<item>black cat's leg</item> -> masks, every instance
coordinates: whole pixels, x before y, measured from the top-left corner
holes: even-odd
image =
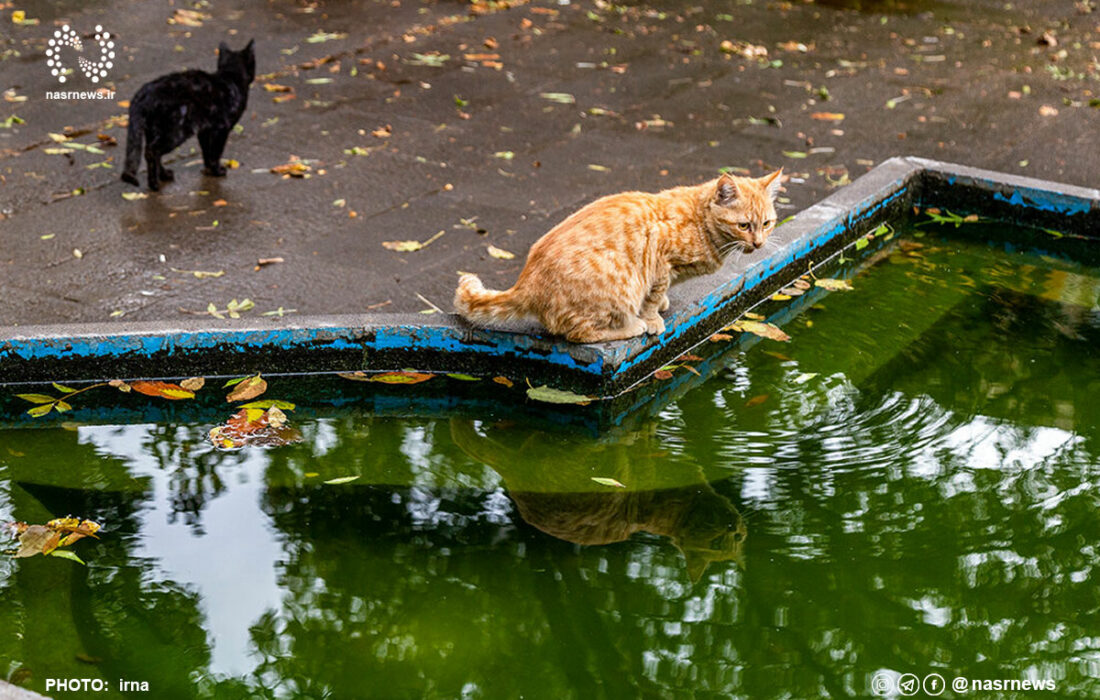
[[[226,169],[221,165],[220,161],[229,133],[229,129],[211,129],[200,131],[198,135],[205,167],[204,172],[209,175],[219,177],[226,175]]]
[[[148,188],[152,191],[158,191],[160,187],[160,172],[163,167],[160,162],[161,154],[157,151],[152,143],[147,142],[144,151],[147,168],[147,178]]]
[[[160,170],[159,178],[162,182],[173,181],[174,179],[174,173],[172,170],[165,167],[161,163]]]

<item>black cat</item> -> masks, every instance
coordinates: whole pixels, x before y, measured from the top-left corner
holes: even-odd
[[[255,76],[254,39],[241,51],[234,52],[223,42],[219,47],[217,72],[212,74],[197,69],[165,75],[141,86],[130,104],[125,168],[121,180],[139,186],[137,176],[144,137],[149,190],[157,191],[161,182],[173,180],[173,173],[161,164],[162,156],[174,149],[193,134],[197,133],[207,175],[224,176],[226,172],[220,161],[228,135],[246,109],[249,87]]]

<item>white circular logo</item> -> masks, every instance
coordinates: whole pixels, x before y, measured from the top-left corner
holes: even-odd
[[[61,55],[61,47],[67,46],[83,54],[83,44],[76,31],[67,24],[55,31],[46,50],[47,63],[52,75],[56,77],[60,83],[65,83],[71,71],[65,67]],[[95,41],[99,48],[100,54],[98,60],[93,61],[80,55],[77,60],[81,71],[92,83],[97,83],[107,75],[107,71],[112,68],[115,56],[114,43],[109,32],[103,30],[102,26],[96,25]]]

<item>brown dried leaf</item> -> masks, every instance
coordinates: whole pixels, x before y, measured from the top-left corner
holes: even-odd
[[[195,394],[179,385],[160,381],[137,381],[130,384],[130,386],[133,390],[145,395],[174,400],[190,399],[194,398]]]
[[[226,402],[233,402],[253,399],[263,394],[267,389],[267,382],[258,374],[242,381],[236,384],[231,392],[226,397]]]

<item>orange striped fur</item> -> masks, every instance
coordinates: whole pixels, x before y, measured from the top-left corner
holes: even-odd
[[[585,206],[554,227],[533,245],[515,286],[505,291],[486,290],[476,275],[462,275],[453,302],[458,313],[475,324],[490,325],[496,322],[535,317],[551,332],[580,343],[612,341],[665,331],[660,314],[668,308],[667,289],[674,281],[716,271],[733,250],[749,253],[763,246],[776,224],[774,201],[781,182],[781,170],[758,179],[725,175],[700,185],[673,188],[658,193],[626,192],[604,197]]]

